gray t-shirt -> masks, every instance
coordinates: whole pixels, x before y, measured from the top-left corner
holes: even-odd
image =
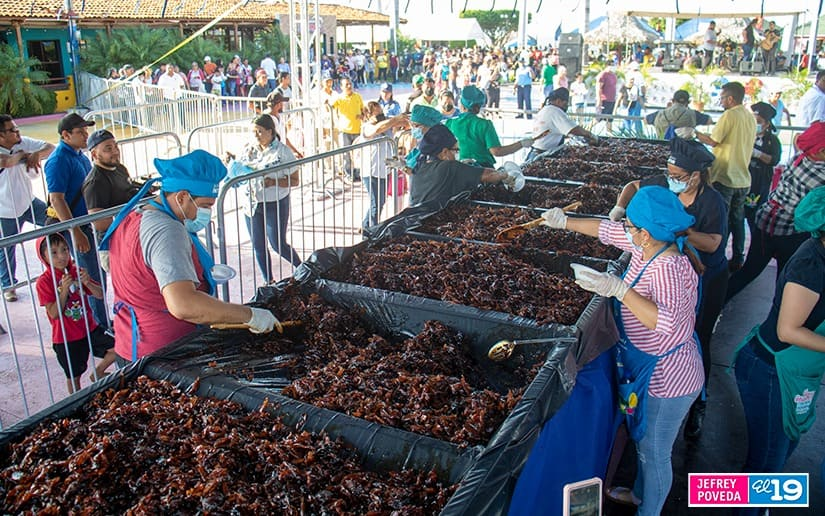
[[[142,210],[142,216],[140,226],[140,239],[141,249],[145,262],[154,273],[161,291],[166,285],[179,281],[191,281],[197,286],[200,282],[196,272],[192,257],[192,243],[189,235],[181,222],[158,210]]]
[[[447,200],[461,192],[473,189],[479,185],[484,169],[479,167],[472,166],[456,161],[433,160],[422,164],[416,172],[410,176],[410,204],[414,205],[433,200]]]

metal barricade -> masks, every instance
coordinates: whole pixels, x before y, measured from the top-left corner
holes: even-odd
[[[291,275],[295,264],[292,249],[301,260],[316,249],[333,246],[350,246],[361,240],[360,230],[371,201],[370,192],[375,191],[376,206],[384,204],[378,214],[379,220],[391,217],[404,208],[406,195],[398,186],[403,173],[392,168],[384,181],[368,177],[367,166],[371,159],[380,160],[379,166],[384,166],[384,157],[394,157],[397,152],[395,141],[387,136],[279,165],[240,177],[230,178],[223,186],[216,201],[218,262],[228,264],[237,270],[238,275],[221,289],[222,300],[246,300],[266,280],[275,281]],[[300,176],[299,185],[291,189],[286,201],[272,201],[256,207],[256,213],[252,213],[248,194],[252,180],[278,174],[289,174],[296,168]],[[345,174],[333,176],[326,186],[329,191],[319,193],[313,190],[310,175],[314,166],[349,155],[353,165],[363,173],[362,182],[353,182]],[[257,242],[260,260],[255,260],[253,248]],[[270,230],[268,234],[261,234],[265,227]],[[272,276],[263,271],[272,268]],[[388,193],[389,184],[393,186],[392,193]],[[256,232],[256,222],[262,227]],[[250,236],[252,232],[256,233],[254,241]]]
[[[153,158],[167,159],[177,157],[183,154],[183,148],[179,136],[171,132],[163,132],[161,133],[153,134],[124,139],[118,141],[121,162],[127,169],[133,178],[146,178],[154,173]]]
[[[13,286],[20,298],[14,303],[2,298],[2,322],[5,335],[0,334],[0,386],[5,396],[0,397],[0,430],[63,398],[66,392],[63,373],[58,366],[55,352],[47,349],[52,341],[52,328],[44,307],[40,306],[36,285],[36,281],[46,268],[39,257],[39,250],[34,247],[40,237],[62,234],[70,245],[72,262],[77,266],[89,262],[79,255],[75,244],[77,228],[86,227],[85,234],[89,236],[90,252],[97,258],[97,236],[94,232],[92,223],[97,220],[114,216],[120,208],[112,208],[87,216],[21,233],[0,239],[0,259],[8,258],[10,249],[15,252],[17,271],[10,271],[12,277],[22,278]],[[65,316],[70,310],[72,319],[83,320],[88,330],[89,317],[96,308],[81,295],[80,306],[65,306],[61,311]],[[104,295],[102,301],[103,327],[109,327],[110,302],[105,279],[101,282]],[[89,272],[91,277],[106,278],[95,258],[95,270]],[[61,317],[57,335],[66,335],[66,328]],[[54,281],[45,288],[54,293],[58,286]],[[92,356],[90,339],[86,339],[82,345],[87,345]],[[19,396],[11,396],[16,382]],[[69,365],[69,370],[74,377],[79,374]],[[47,244],[46,251],[51,257],[51,244]],[[89,376],[88,372],[81,375],[84,383]],[[92,369],[98,363],[92,358]]]

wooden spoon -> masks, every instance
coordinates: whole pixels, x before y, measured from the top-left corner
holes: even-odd
[[[495,240],[497,242],[509,242],[532,229],[541,226],[544,221],[543,217],[528,222],[507,228],[501,231],[496,235]],[[562,208],[564,212],[575,211],[582,206],[582,201],[576,201]]]

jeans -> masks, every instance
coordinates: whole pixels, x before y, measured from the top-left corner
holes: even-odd
[[[799,247],[803,243],[809,238],[809,233],[798,233],[790,235],[772,236],[755,227],[751,237],[751,244],[744,265],[730,277],[726,295],[726,301],[735,296],[757,277],[761,274],[772,258],[777,258],[777,276],[787,262]]]
[[[750,473],[768,473],[781,472],[787,460],[799,442],[791,441],[783,430],[780,386],[776,368],[758,357],[748,343],[739,352],[735,365],[735,373],[737,384],[745,414],[748,437],[748,447],[747,456],[743,472]],[[745,515],[758,515],[762,509],[758,508],[740,508],[734,514]]]
[[[644,436],[636,445],[638,457],[638,471],[633,491],[642,501],[636,516],[659,516],[672,485],[672,468],[671,459],[673,446],[680,427],[691,405],[699,394],[700,390],[677,398],[658,398],[647,395],[647,430]]]
[[[27,222],[42,226],[45,224],[46,214],[46,203],[38,198],[33,198],[31,206],[22,215],[17,218],[0,218],[0,237],[9,237],[18,234],[23,224]],[[13,286],[17,283],[17,279],[15,275],[16,269],[16,246],[11,247],[0,250],[0,284],[4,290]]]
[[[96,242],[91,225],[83,225],[82,231],[88,240],[90,245],[90,251],[83,253],[77,251],[78,266],[84,268],[93,280],[100,283],[105,293],[106,287],[106,280],[105,275],[101,277],[101,271],[98,262]],[[104,295],[104,299],[98,299],[93,297],[89,297],[89,305],[98,324],[104,328],[104,330],[109,328],[110,324]],[[64,235],[72,247],[73,240],[68,236]]]
[[[271,263],[271,259],[266,244],[267,239],[277,253],[296,267],[301,264],[301,260],[297,253],[286,241],[286,230],[289,218],[290,206],[290,197],[288,196],[276,202],[266,202],[258,204],[252,217],[246,216],[246,223],[252,243],[256,261],[263,274],[266,283],[270,283],[273,279]]]
[[[524,114],[526,114],[527,118],[532,118],[531,110],[532,112],[531,97],[531,85],[526,85],[524,86],[517,86],[517,100],[518,110],[525,110],[528,112]]]
[[[543,94],[545,98],[548,97],[553,90],[554,89],[552,84],[548,84],[550,85],[545,85],[543,89]]]
[[[706,274],[701,277],[702,285],[702,296],[695,326],[701,348],[703,365],[705,373],[705,383],[706,389],[709,383],[712,355],[710,344],[714,326],[724,305],[729,277],[728,269],[724,269],[709,279]]]
[[[753,50],[753,45],[743,44],[742,49],[743,50],[743,54],[742,61],[747,61],[751,58],[751,54]]]
[[[224,83],[226,86],[225,96],[233,97],[237,95],[237,83],[234,79],[229,79]]]
[[[744,248],[745,240],[744,211],[745,203],[745,199],[750,189],[749,187],[741,188],[731,188],[714,181],[713,186],[722,196],[728,210],[728,226],[732,234],[733,262],[743,263],[745,256]]]
[[[276,79],[272,78],[267,80],[268,89],[273,92],[278,85]]]
[[[348,152],[343,155],[344,165],[344,172],[353,180],[361,178],[357,169],[353,168],[351,152]],[[353,134],[341,132],[340,135],[340,143],[341,147],[346,147],[351,146],[360,134]]]
[[[641,120],[629,120],[625,119],[624,122],[624,128],[628,131],[635,131],[636,134],[641,135],[642,131],[642,125]],[[637,102],[631,102],[628,108],[628,116],[641,116],[641,111],[642,107],[640,102],[636,101]]]
[[[367,228],[378,224],[378,220],[387,197],[387,186],[388,178],[369,177],[364,180],[363,184],[370,196],[370,206],[362,222],[362,230]]]

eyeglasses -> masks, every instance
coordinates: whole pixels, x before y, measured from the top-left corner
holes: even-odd
[[[638,230],[638,228],[632,225],[627,223],[628,222],[623,222],[622,225],[625,232],[630,232],[633,230],[639,231]]]
[[[676,181],[682,182],[686,182],[690,180],[691,176],[690,174],[681,176],[674,176],[668,173],[664,173],[665,177]]]

